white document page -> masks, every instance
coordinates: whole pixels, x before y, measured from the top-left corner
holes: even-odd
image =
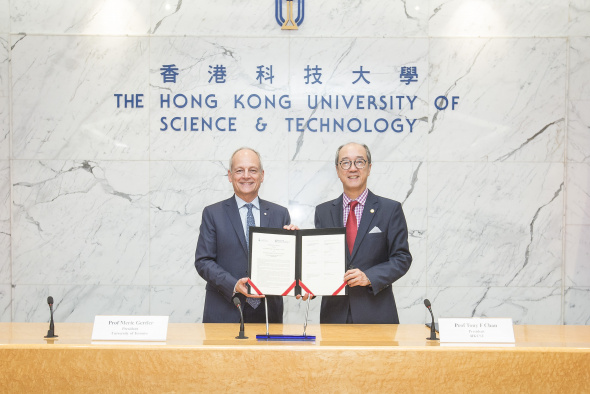
[[[296,235],[270,234],[258,232],[253,232],[251,248],[252,252],[251,267],[251,274],[250,279],[263,295],[282,295],[291,285],[295,280]],[[293,288],[287,295],[295,295]],[[251,288],[251,294],[256,294],[255,290]]]
[[[341,234],[333,235],[310,235],[302,237],[302,271],[301,280],[306,287],[316,296],[323,295],[333,295],[341,286],[344,282],[345,264],[345,236]],[[344,288],[339,294],[344,295]],[[302,290],[303,295],[306,292]]]

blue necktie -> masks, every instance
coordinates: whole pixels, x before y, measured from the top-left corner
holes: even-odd
[[[247,207],[246,226],[246,232],[245,230],[246,237],[246,241],[249,249],[249,229],[251,226],[255,226],[255,222],[252,210],[253,206],[253,204],[252,203],[248,203],[244,205]],[[260,305],[261,301],[260,299],[256,298],[247,298],[247,303],[249,304],[255,309]]]
[[[246,230],[245,232],[247,245],[249,248],[249,229],[251,226],[255,226],[254,216],[252,211],[253,205],[252,203],[248,203],[244,205],[247,207],[246,226]]]

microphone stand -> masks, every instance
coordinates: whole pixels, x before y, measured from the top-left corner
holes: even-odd
[[[52,304],[53,303],[49,304],[50,310],[50,322],[49,329],[46,336],[43,338],[55,338],[59,336],[55,334],[53,315],[53,311]]]
[[[430,340],[439,340],[436,335],[435,324],[434,316],[430,306],[427,307],[431,315],[432,320],[431,325],[431,330],[430,337],[425,339]]]
[[[266,296],[264,302],[265,302],[266,322],[266,334],[262,334],[256,335],[257,340],[271,340],[294,341],[315,341],[316,337],[306,335],[306,330],[308,318],[310,296],[307,302],[307,310],[306,315],[303,332],[303,335],[276,334],[271,335],[269,334],[268,313],[267,303]]]
[[[306,311],[304,324],[303,337],[306,337],[306,330],[308,321],[308,317],[309,311],[310,301],[312,297],[311,294],[310,294],[307,300],[307,306]]]
[[[266,336],[269,337],[269,324],[268,311],[267,300],[265,296],[264,301],[265,308],[266,324]]]
[[[240,312],[240,328],[239,335],[234,338],[238,339],[247,339],[249,338],[244,335],[245,328],[244,327],[244,321],[243,314],[240,301],[238,297],[234,297],[233,300],[234,303],[239,310]]]

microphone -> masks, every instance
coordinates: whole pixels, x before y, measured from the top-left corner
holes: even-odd
[[[440,339],[436,337],[435,325],[434,316],[431,308],[431,304],[429,300],[425,298],[424,303],[426,307],[429,311],[431,315],[432,319],[431,325],[430,328],[431,330],[430,337],[425,339],[429,340],[438,340]]]
[[[237,296],[234,296],[232,300],[233,300],[233,302],[239,310],[240,312],[240,329],[239,336],[234,337],[237,339],[245,339],[249,338],[244,335],[244,320],[240,300]]]
[[[50,310],[50,322],[49,329],[46,336],[43,338],[55,338],[59,335],[55,335],[54,331],[53,308],[53,301],[54,303],[53,297],[49,296],[47,299],[47,302],[49,306]]]

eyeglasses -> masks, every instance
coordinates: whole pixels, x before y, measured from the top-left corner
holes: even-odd
[[[364,168],[367,162],[366,160],[362,159],[357,159],[353,161],[355,162],[346,159],[344,160],[343,160],[338,163],[343,170],[348,170],[352,167],[353,162],[355,166],[359,170]]]

